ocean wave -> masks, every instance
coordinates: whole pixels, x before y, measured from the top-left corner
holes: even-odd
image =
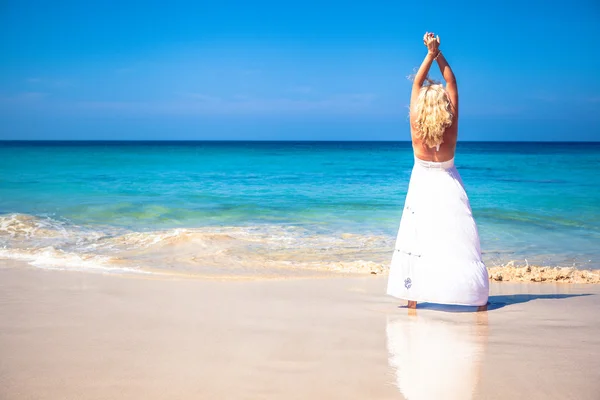
[[[181,228],[141,232],[124,232],[110,228],[104,229],[79,226],[66,222],[20,214],[0,216],[0,240],[4,236],[0,250],[0,258],[20,260],[39,267],[87,270],[109,270],[171,272],[236,275],[261,274],[293,276],[296,272],[303,275],[306,271],[383,273],[393,245],[393,238],[381,235],[345,233],[318,233],[300,226],[260,225],[250,226],[214,226],[195,228]]]
[[[10,215],[0,216],[0,236],[9,236],[15,238],[27,238],[36,236],[41,237],[50,237],[65,236],[65,231],[64,224],[62,224],[58,221],[48,218],[42,218],[24,214],[8,214]]]
[[[45,217],[39,217],[23,214],[0,215],[0,258],[22,261],[39,268],[103,272],[173,274],[204,276],[250,277],[257,279],[268,276],[282,276],[289,277],[323,273],[387,274],[395,239],[393,236],[359,233],[322,231],[318,228],[290,225],[214,226],[192,228],[182,228],[148,231],[124,231],[113,227],[81,226]],[[512,256],[511,251],[495,260],[497,265],[489,268],[490,279],[494,281],[600,283],[599,271],[586,271],[570,267],[517,266],[515,262],[502,264],[503,259]]]
[[[19,248],[23,249],[30,248],[37,249],[51,246],[59,248],[76,246],[88,243],[93,243],[108,234],[113,234],[117,231],[110,232],[103,232],[93,229],[89,229],[69,223],[70,222],[47,217],[41,217],[24,214],[9,214],[7,215],[0,215],[0,247],[9,248]]]

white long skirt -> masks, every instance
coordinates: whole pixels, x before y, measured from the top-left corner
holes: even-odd
[[[473,306],[487,305],[489,290],[488,272],[482,261],[479,235],[472,213],[469,201],[459,174],[454,165],[454,160],[440,163],[424,161],[415,157],[415,164],[413,169],[390,268],[387,293],[395,297],[411,301]]]

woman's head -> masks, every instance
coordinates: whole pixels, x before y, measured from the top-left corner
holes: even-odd
[[[454,117],[454,110],[448,95],[443,85],[435,82],[428,79],[420,90],[417,100],[412,106],[413,120],[416,136],[423,141],[424,144],[430,147],[435,147],[443,142],[443,135],[446,129],[452,125]]]

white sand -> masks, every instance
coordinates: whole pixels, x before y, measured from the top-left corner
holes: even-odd
[[[386,278],[379,276],[234,282],[155,279],[40,270],[11,262],[0,268],[0,399],[373,399],[430,399],[444,393],[444,399],[600,399],[600,285],[492,283],[492,309],[486,313],[460,313],[421,308],[412,315],[384,293]]]

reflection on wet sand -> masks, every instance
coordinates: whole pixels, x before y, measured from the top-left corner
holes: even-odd
[[[423,310],[410,310],[409,315],[389,317],[386,330],[389,363],[396,377],[396,385],[406,399],[411,400],[450,399],[465,400],[473,398],[481,371],[481,367],[487,343],[488,327],[486,312],[470,313],[442,313]]]

